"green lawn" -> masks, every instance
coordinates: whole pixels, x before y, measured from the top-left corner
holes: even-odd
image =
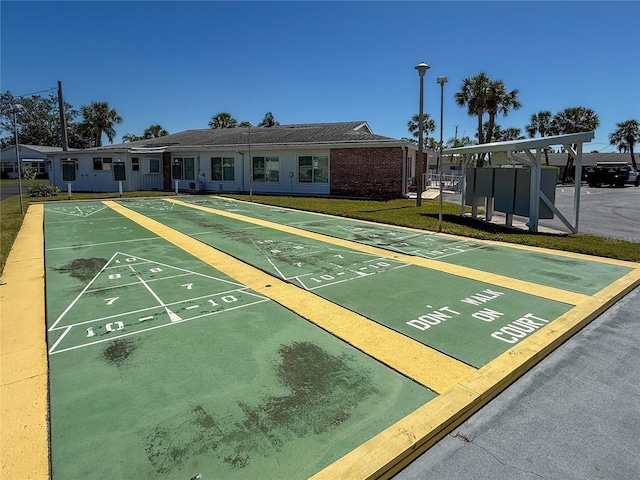
[[[621,240],[584,234],[559,235],[519,231],[473,219],[460,217],[460,205],[443,202],[442,232],[479,239],[500,241],[548,248],[636,262],[640,262],[640,244]],[[438,229],[438,200],[424,200],[421,208],[416,207],[414,200],[400,199],[384,201],[275,196],[264,196],[252,195],[253,202],[311,211],[376,222],[434,231]],[[0,271],[3,270],[6,259],[22,222],[18,196],[0,202],[1,249],[0,256]],[[73,200],[117,198],[118,193],[73,193]],[[55,197],[39,198],[24,197],[25,212],[31,202],[54,201],[67,200],[66,191]],[[123,197],[168,196],[173,193],[153,191],[124,193]],[[249,195],[228,195],[241,200],[249,200]],[[16,182],[3,180],[2,185],[6,182]]]

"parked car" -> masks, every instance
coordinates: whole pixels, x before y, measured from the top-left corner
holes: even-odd
[[[638,170],[634,170],[632,166],[630,164],[629,166],[629,174],[628,178],[627,183],[630,183],[636,186],[640,186],[640,173]]]
[[[628,181],[630,168],[626,163],[620,162],[598,162],[595,167],[591,166],[586,168],[586,180],[590,187],[598,187],[605,185],[617,186],[622,187]]]

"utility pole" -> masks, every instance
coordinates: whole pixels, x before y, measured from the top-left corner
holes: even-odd
[[[64,108],[64,102],[62,86],[62,82],[58,80],[58,98],[60,119],[61,137],[61,146],[63,151],[67,151],[68,149],[66,120]]]

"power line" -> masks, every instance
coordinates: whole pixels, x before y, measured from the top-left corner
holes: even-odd
[[[25,94],[19,95],[15,95],[12,97],[16,98],[20,98],[25,97],[30,95],[34,95],[38,93],[47,92],[51,92],[51,93],[55,92],[56,88],[55,87],[51,87],[51,88],[44,90],[39,91]]]

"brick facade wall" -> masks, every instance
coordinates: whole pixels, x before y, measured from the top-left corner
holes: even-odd
[[[163,190],[172,190],[171,179],[172,175],[171,168],[171,152],[163,152],[162,162],[163,182]]]
[[[350,148],[330,149],[330,195],[335,196],[381,198],[398,198],[402,196],[402,175],[403,151],[401,147],[379,147],[375,148]]]

